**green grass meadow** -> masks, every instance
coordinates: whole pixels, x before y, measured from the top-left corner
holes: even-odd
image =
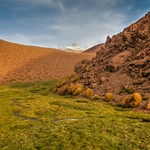
[[[135,112],[130,109],[114,106],[100,100],[93,101],[78,97],[66,96],[61,96],[51,93],[50,91],[57,81],[48,81],[46,82],[27,83],[10,85],[1,85],[0,88],[0,150],[150,150],[150,114]]]

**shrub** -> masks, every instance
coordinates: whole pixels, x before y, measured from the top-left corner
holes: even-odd
[[[122,106],[127,107],[135,107],[139,105],[142,100],[142,98],[140,94],[139,93],[135,93],[131,95],[125,97],[122,102]]]
[[[75,77],[71,79],[72,83],[74,83],[78,81],[79,79],[80,81],[80,77],[79,76],[75,76]]]
[[[83,92],[83,85],[79,83],[75,84],[75,85],[71,83],[68,88],[68,94],[71,94],[75,96],[76,95],[78,95]]]
[[[76,90],[71,94],[75,96],[80,94],[84,91],[83,90],[81,87],[77,87]]]
[[[61,94],[66,94],[64,93],[68,92],[68,85],[64,85],[61,89]]]
[[[105,96],[105,100],[107,101],[111,101],[113,97],[113,94],[111,93],[106,93]]]
[[[87,72],[90,72],[92,70],[92,66],[89,66],[85,68],[86,73]]]
[[[92,100],[100,100],[100,96],[96,94],[94,94],[94,97],[93,95]]]
[[[132,107],[135,107],[139,105],[142,100],[142,98],[140,94],[138,93],[134,93],[133,96],[133,102],[130,103],[131,108]]]
[[[129,94],[133,94],[134,93],[134,89],[132,88],[126,88],[125,91]]]
[[[126,107],[130,107],[130,100],[132,99],[132,95],[129,95],[124,97],[122,102],[122,106]]]
[[[54,93],[56,93],[58,89],[55,87],[54,87],[52,91]]]
[[[75,75],[71,74],[73,75],[70,75],[66,78],[69,79],[70,79]]]
[[[76,86],[71,83],[68,87],[68,94],[72,94],[70,93],[74,92],[75,87]]]
[[[119,93],[120,94],[126,93],[131,94],[133,94],[135,90],[133,88],[129,87],[129,88],[122,89]]]
[[[84,92],[84,97],[89,98],[93,95],[93,90],[89,88],[87,88]]]
[[[82,89],[83,89],[83,85],[79,83],[78,83],[74,86],[79,87]]]
[[[66,80],[65,79],[61,81],[56,84],[56,87],[59,88],[66,84]]]
[[[126,92],[125,89],[122,89],[119,93],[120,95]]]

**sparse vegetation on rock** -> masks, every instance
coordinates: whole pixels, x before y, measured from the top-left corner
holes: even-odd
[[[54,93],[56,93],[58,90],[55,86],[52,91]]]
[[[75,85],[71,83],[70,83],[68,87],[68,94],[72,94],[73,91],[74,93]]]
[[[71,94],[75,96],[80,94],[84,91],[83,90],[81,87],[77,87],[73,93]]]
[[[68,89],[68,85],[65,85],[63,86],[58,90],[61,95],[67,94]]]
[[[91,98],[93,95],[93,90],[90,88],[88,88],[84,91],[83,96],[87,98]]]
[[[128,87],[123,89],[118,93],[121,94],[128,93],[129,94],[133,94],[135,90],[136,89],[130,88],[132,87]]]
[[[105,101],[111,101],[113,97],[113,94],[111,93],[106,93],[105,96]]]
[[[66,80],[65,79],[61,81],[56,84],[56,87],[59,88],[66,84]]]
[[[101,96],[104,100],[110,102],[113,98],[113,103],[121,104],[125,107],[135,107],[139,106],[142,99],[140,94],[133,92],[137,91],[146,95],[143,100],[148,100],[150,90],[149,85],[150,84],[149,79],[150,71],[149,67],[150,63],[150,51],[149,53],[150,45],[150,36],[149,32],[150,26],[150,11],[145,16],[136,22],[132,24],[121,32],[111,37],[108,36],[105,43],[101,46],[92,47],[100,50],[96,52],[96,56],[89,60],[86,59],[79,62],[74,66],[74,70],[76,74],[72,76],[66,83],[69,84],[67,94],[77,95],[81,95],[88,98],[93,99],[98,96],[93,96],[95,93]],[[83,88],[76,87],[76,83],[82,83]],[[124,96],[128,94],[133,94],[130,96]]]
[[[79,79],[80,81],[80,77],[78,76],[76,76],[71,79],[72,83],[74,83],[78,81]]]
[[[150,36],[149,32],[150,26],[150,11],[144,17],[140,19],[136,22],[131,24],[130,26],[126,28],[121,32],[113,36],[112,37],[108,36],[105,43],[103,47],[102,47],[96,52],[96,56],[91,59],[93,60],[83,60],[75,65],[74,70],[76,74],[80,76],[80,82],[84,84],[87,88],[92,88],[94,92],[98,93],[98,95],[104,95],[108,91],[112,91],[114,100],[119,103],[121,103],[121,95],[122,97],[126,94],[132,94],[136,91],[140,91],[140,93],[144,93],[148,95],[150,91],[149,92],[150,68],[149,70],[150,61],[149,63],[150,57]],[[136,94],[133,95],[134,102],[132,102],[130,97],[124,98],[125,106],[129,100],[129,106],[132,107],[138,106],[140,102],[140,98],[136,98]],[[108,101],[110,99],[104,98]],[[92,70],[91,68],[92,65]],[[109,71],[109,76],[108,74]]]
[[[129,95],[125,97],[124,98],[122,102],[122,106],[127,107],[136,107],[141,103],[142,99],[141,95],[139,93],[135,93],[131,95]]]
[[[96,94],[94,94],[92,98],[92,100],[100,100],[100,96]]]

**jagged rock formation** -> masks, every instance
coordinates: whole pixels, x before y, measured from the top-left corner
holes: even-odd
[[[92,88],[96,94],[103,96],[105,92],[111,92],[115,95],[119,97],[120,93],[123,89],[132,88],[137,91],[144,93],[145,95],[150,92],[150,11],[145,16],[136,22],[132,24],[128,27],[118,34],[111,37],[108,36],[105,43],[105,47],[100,50],[96,53],[96,57],[91,60],[84,60],[79,62],[75,65],[74,70],[80,78],[80,83],[82,83],[86,86]],[[147,98],[148,100],[148,95]]]

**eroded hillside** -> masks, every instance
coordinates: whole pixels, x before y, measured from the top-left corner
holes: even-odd
[[[13,83],[24,82],[28,82],[44,80],[57,79],[68,75],[74,73],[73,68],[75,64],[83,59],[90,59],[95,55],[93,54],[71,53],[69,53],[51,48],[46,48],[31,46],[26,46],[12,43],[1,40],[0,41],[0,84]]]

